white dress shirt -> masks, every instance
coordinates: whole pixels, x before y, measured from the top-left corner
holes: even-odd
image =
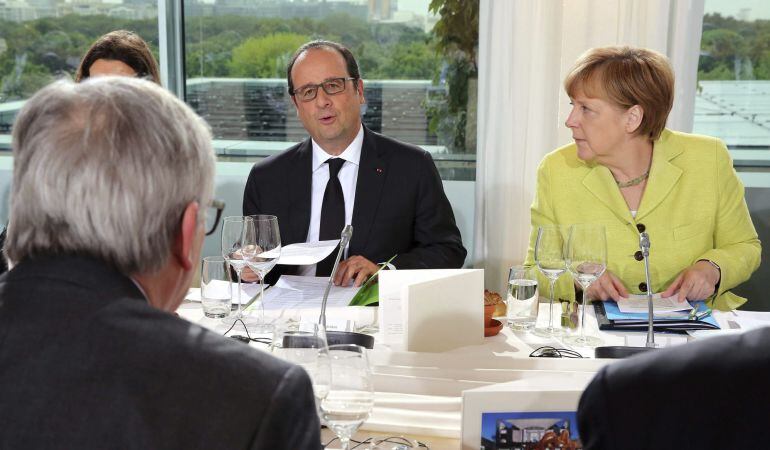
[[[319,144],[312,140],[312,169],[311,211],[310,222],[306,242],[319,242],[321,212],[324,194],[329,178],[329,165],[324,163],[329,159],[334,157],[321,148]],[[342,187],[345,204],[345,225],[352,224],[353,209],[355,198],[357,180],[363,140],[363,127],[361,126],[357,135],[348,147],[337,157],[346,160],[339,173],[338,178]],[[316,271],[316,265],[308,265],[299,267],[299,275],[314,276]]]

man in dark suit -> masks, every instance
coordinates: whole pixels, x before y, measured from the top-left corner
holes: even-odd
[[[581,398],[578,413],[579,432],[585,449],[716,449],[769,448],[770,436],[767,420],[770,415],[770,382],[770,327],[727,337],[716,337],[668,349],[646,353],[605,367],[596,375]]]
[[[302,369],[176,317],[173,313],[183,299],[200,256],[207,207],[212,201],[215,162],[209,130],[190,108],[157,85],[145,80],[107,77],[76,85],[61,81],[39,91],[22,109],[13,128],[14,174],[10,217],[5,250],[13,267],[0,280],[0,448],[255,449],[319,449],[319,428],[311,382]]]
[[[395,255],[391,269],[460,268],[466,255],[451,207],[443,190],[441,180],[429,154],[415,146],[405,144],[370,131],[361,123],[360,108],[365,102],[362,82],[357,63],[348,49],[334,42],[314,41],[300,47],[289,64],[287,74],[290,93],[300,119],[310,135],[309,139],[255,165],[249,176],[244,193],[243,215],[268,214],[277,215],[283,244],[338,239],[344,224],[353,224],[353,235],[345,258],[341,263],[335,282],[346,285],[353,279],[358,286],[377,269],[376,263],[386,262]],[[329,276],[333,263],[334,254],[317,265],[300,268],[299,274]],[[276,273],[297,273],[296,268],[281,267]],[[267,281],[276,280],[276,274]]]

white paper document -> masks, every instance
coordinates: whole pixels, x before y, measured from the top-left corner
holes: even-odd
[[[288,265],[307,265],[316,264],[325,258],[334,251],[336,250],[339,244],[339,239],[335,240],[329,240],[313,242],[292,244],[282,247],[280,257],[277,264]]]
[[[688,302],[679,302],[676,295],[665,298],[661,297],[660,293],[653,294],[653,310],[655,314],[666,313],[670,313],[680,311],[690,311],[694,307]],[[648,301],[646,295],[631,294],[628,299],[618,302],[618,308],[623,313],[648,313]]]
[[[213,280],[208,286],[212,291],[212,298],[223,298],[230,297],[231,293],[229,283],[227,281],[219,280]],[[253,297],[259,293],[260,289],[260,284],[242,283],[241,288],[241,304],[247,304]],[[185,299],[187,300],[197,302],[201,301],[201,288],[190,288]],[[237,283],[232,283],[232,291],[235,295],[232,300],[232,304],[237,304]]]
[[[328,277],[312,277],[283,275],[273,287],[265,293],[265,310],[302,309],[320,309],[324,292],[328,283]],[[353,287],[341,287],[333,285],[330,290],[326,308],[346,307],[357,292],[359,288]]]

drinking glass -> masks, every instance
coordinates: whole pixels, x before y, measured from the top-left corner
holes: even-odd
[[[247,266],[247,262],[244,258],[243,249],[249,246],[254,246],[254,225],[252,220],[247,217],[241,216],[229,216],[224,219],[222,231],[221,249],[223,258],[226,259],[231,268],[236,272],[237,278],[237,293],[234,301],[237,305],[237,313],[229,318],[229,322],[233,322],[244,318],[242,311],[241,292],[241,276],[243,268]]]
[[[231,285],[227,260],[219,256],[208,256],[203,258],[201,270],[201,302],[203,311],[205,316],[211,318],[225,318],[230,314],[231,308]]]
[[[557,280],[567,269],[564,254],[564,246],[563,227],[556,225],[538,227],[537,238],[535,248],[535,261],[538,268],[543,275],[549,280],[550,286],[549,313],[547,328],[535,328],[534,334],[543,337],[547,337],[560,336],[564,334],[564,330],[560,326],[554,326],[554,316],[553,309],[555,284]]]
[[[327,426],[335,433],[340,440],[342,450],[350,450],[350,438],[356,431],[368,418],[373,407],[374,400],[373,383],[365,348],[357,345],[334,345],[329,347],[332,377],[329,391],[327,395],[321,402],[321,411],[322,417]]]
[[[580,334],[568,336],[563,341],[570,345],[592,347],[601,345],[603,341],[599,337],[585,335],[585,315],[590,299],[586,293],[592,283],[598,279],[606,270],[607,258],[607,246],[605,226],[596,224],[577,224],[570,227],[567,244],[566,261],[569,270],[574,278],[581,286],[583,290],[583,302],[580,320]]]
[[[305,369],[311,378],[316,404],[316,409],[320,417],[320,408],[321,402],[328,394],[331,381],[331,368],[326,333],[324,326],[316,323],[281,323],[274,326],[271,348],[272,353],[277,357],[301,366]]]
[[[260,285],[260,294],[254,305],[258,310],[258,323],[265,327],[264,312],[264,279],[276,264],[281,254],[281,240],[277,217],[272,215],[254,215],[246,217],[252,222],[250,231],[254,236],[243,249],[243,257],[250,269],[255,272],[259,279]]]
[[[532,268],[520,265],[511,267],[509,271],[507,295],[507,321],[509,326],[515,330],[529,330],[533,328],[536,322],[538,307],[538,285],[537,280]]]

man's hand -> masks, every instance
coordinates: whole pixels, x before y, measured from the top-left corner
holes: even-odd
[[[623,298],[627,298],[629,294],[622,282],[619,278],[609,271],[605,271],[589,288],[586,294],[588,298],[600,300],[604,301],[611,300],[619,301]]]
[[[359,287],[373,274],[379,269],[379,266],[361,256],[356,255],[348,258],[346,260],[340,261],[337,273],[334,280],[334,284],[340,286],[348,286],[353,279],[354,281],[354,286]]]
[[[720,281],[721,274],[719,270],[707,261],[701,260],[684,270],[674,281],[661,295],[663,297],[669,297],[677,294],[679,303],[688,300],[704,300],[712,295],[715,291],[716,284]]]

